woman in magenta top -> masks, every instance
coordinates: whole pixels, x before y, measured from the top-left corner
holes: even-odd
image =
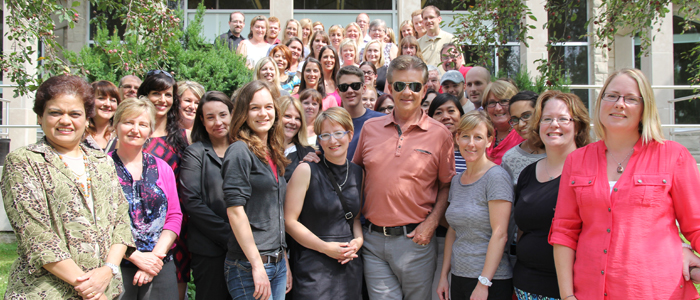
[[[684,247],[678,233],[677,220],[681,232],[691,243],[693,248],[700,250],[700,175],[695,161],[686,148],[676,142],[664,141],[653,93],[647,80],[639,69],[622,69],[609,76],[596,101],[594,119],[594,130],[601,140],[576,150],[569,155],[564,165],[555,213],[548,242],[554,246],[554,256],[561,299],[698,299],[698,292],[685,274],[684,257],[691,258],[692,252]]]
[[[495,129],[495,137],[493,142],[487,150],[488,157],[495,163],[500,165],[504,154],[512,148],[518,145],[525,140],[514,130],[510,124],[509,101],[512,97],[518,93],[518,89],[511,83],[503,80],[497,80],[488,85],[483,93],[482,107],[484,107]]]

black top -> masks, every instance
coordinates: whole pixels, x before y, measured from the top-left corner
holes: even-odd
[[[284,177],[287,182],[291,179],[292,174],[298,165],[308,153],[316,151],[311,147],[304,147],[299,144],[295,143],[296,151],[291,153],[286,156],[291,161],[289,165],[286,166],[285,171]]]
[[[513,273],[513,285],[519,289],[527,292],[549,297],[556,298],[560,297],[553,255],[553,247],[548,242],[548,236],[554,215],[554,210],[557,200],[560,177],[543,183],[539,182],[536,177],[536,162],[524,168],[519,177],[515,190],[514,218],[517,226],[523,232],[517,244],[517,260]]]
[[[265,161],[260,160],[248,147],[244,141],[236,141],[228,147],[223,160],[222,169],[224,201],[227,207],[243,206],[248,219],[256,245],[261,255],[273,255],[286,248],[283,207],[286,189],[286,182],[281,175],[277,181],[270,165]],[[228,243],[227,258],[233,260],[239,259],[248,260],[233,234]]]
[[[187,245],[191,253],[210,256],[219,256],[225,254],[227,250],[227,243],[232,235],[232,231],[228,220],[222,187],[223,181],[221,174],[222,159],[218,157],[210,142],[197,142],[187,147],[181,159],[180,178],[180,199],[184,205],[189,216],[189,220]]]
[[[236,51],[238,46],[241,41],[245,40],[245,36],[244,38],[243,35],[239,35],[237,38],[230,30],[225,33],[221,34],[216,40],[215,43],[219,43],[220,42],[228,46],[229,50]]]
[[[387,66],[383,66],[376,70],[378,71],[377,72],[376,85],[376,89],[379,93],[380,90],[383,93],[385,87],[387,76],[387,71],[388,67]]]

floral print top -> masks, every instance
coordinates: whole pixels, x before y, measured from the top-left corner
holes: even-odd
[[[121,244],[134,248],[128,213],[128,205],[118,181],[113,161],[104,153],[80,145],[88,160],[87,166],[92,183],[90,192],[93,196],[95,213],[91,212],[83,192],[71,171],[64,164],[46,140],[18,149],[7,155],[2,178],[1,189],[7,216],[16,234],[18,258],[11,267],[5,299],[82,299],[71,285],[48,272],[43,266],[50,263],[71,259],[85,272],[103,266],[111,245]],[[107,298],[112,299],[122,292],[122,274],[117,274],[111,280],[105,292]]]

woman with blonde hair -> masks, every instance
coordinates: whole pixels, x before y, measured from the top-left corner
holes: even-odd
[[[396,44],[396,39],[395,34],[393,28],[390,27],[386,29],[387,32],[385,37],[384,42],[390,44]]]
[[[364,48],[364,39],[362,30],[360,26],[355,22],[352,22],[345,26],[345,36],[343,36],[347,39],[353,39],[358,48],[358,54],[360,50],[360,49]]]
[[[285,170],[285,179],[289,181],[295,169],[307,154],[315,151],[312,145],[308,144],[307,125],[306,119],[301,101],[292,97],[284,96],[280,99],[280,110],[282,113],[281,121],[284,128],[284,134],[285,138],[283,146],[285,147],[285,155],[290,161]]]
[[[639,69],[622,69],[609,76],[595,102],[593,115],[594,133],[601,140],[571,152],[563,164],[556,208],[548,241],[553,247],[560,298],[568,300],[583,299],[642,299],[651,297],[655,299],[698,299],[698,294],[688,275],[688,260],[693,257],[692,249],[700,249],[700,174],[695,160],[685,147],[673,141],[664,140],[660,119],[651,85]],[[687,245],[679,236],[679,231],[691,243]],[[653,278],[653,284],[649,284],[649,278]]]
[[[314,31],[325,31],[325,28],[322,22],[318,21],[314,22],[312,27]]]
[[[264,16],[256,16],[251,21],[251,29],[247,39],[240,42],[236,52],[247,58],[246,65],[252,70],[259,60],[267,55],[267,51],[271,45],[265,39],[269,25],[267,18]]]
[[[292,37],[296,37],[300,39],[302,38],[302,32],[300,22],[294,19],[290,19],[286,22],[284,30],[284,38],[282,42],[282,44],[286,44],[290,39]]]
[[[518,93],[518,89],[514,85],[507,81],[500,79],[490,83],[484,90],[483,95],[482,106],[495,128],[494,140],[487,152],[489,158],[493,160],[496,164],[501,165],[502,157],[508,150],[518,145],[525,140],[517,132],[512,130],[510,123],[509,100]]]
[[[281,88],[279,76],[279,70],[275,61],[268,56],[259,60],[255,68],[254,73],[254,80],[261,80],[266,81],[269,85],[270,91],[274,99],[278,99],[283,94],[288,96],[289,93]]]
[[[387,71],[388,67],[385,63],[386,56],[385,58],[382,48],[383,42],[378,40],[372,40],[366,44],[363,55],[363,61],[370,62],[376,69],[376,80],[375,82],[377,91],[383,91],[385,90]]]
[[[344,31],[345,31],[343,27],[339,25],[334,25],[329,28],[328,33],[330,41],[330,45],[331,45],[338,51],[340,51],[340,45],[344,38]]]
[[[353,65],[354,66],[358,66],[357,64],[359,57],[357,49],[357,45],[355,41],[351,39],[346,39],[340,44],[339,53],[342,60],[342,65],[341,67]]]
[[[399,42],[400,44],[402,39],[408,36],[412,36],[417,39],[417,34],[414,29],[413,23],[411,19],[407,19],[402,22],[399,27],[399,33],[400,39],[399,37]]]
[[[304,50],[303,57],[307,57],[309,52],[309,47],[311,35],[313,33],[312,22],[310,19],[306,18],[299,20],[301,27],[301,35],[302,35],[301,39],[305,48]]]
[[[185,80],[177,83],[178,88],[176,92],[180,99],[180,105],[179,109],[180,117],[180,128],[185,128],[188,132],[192,130],[199,102],[204,93],[206,92],[204,86],[194,81]]]

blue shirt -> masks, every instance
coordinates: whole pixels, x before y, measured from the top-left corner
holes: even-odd
[[[354,132],[353,137],[349,145],[347,153],[347,159],[352,160],[355,152],[362,128],[365,122],[370,119],[376,117],[386,116],[386,114],[372,110],[366,109],[365,113],[360,117],[352,119],[353,124],[354,128]]]

